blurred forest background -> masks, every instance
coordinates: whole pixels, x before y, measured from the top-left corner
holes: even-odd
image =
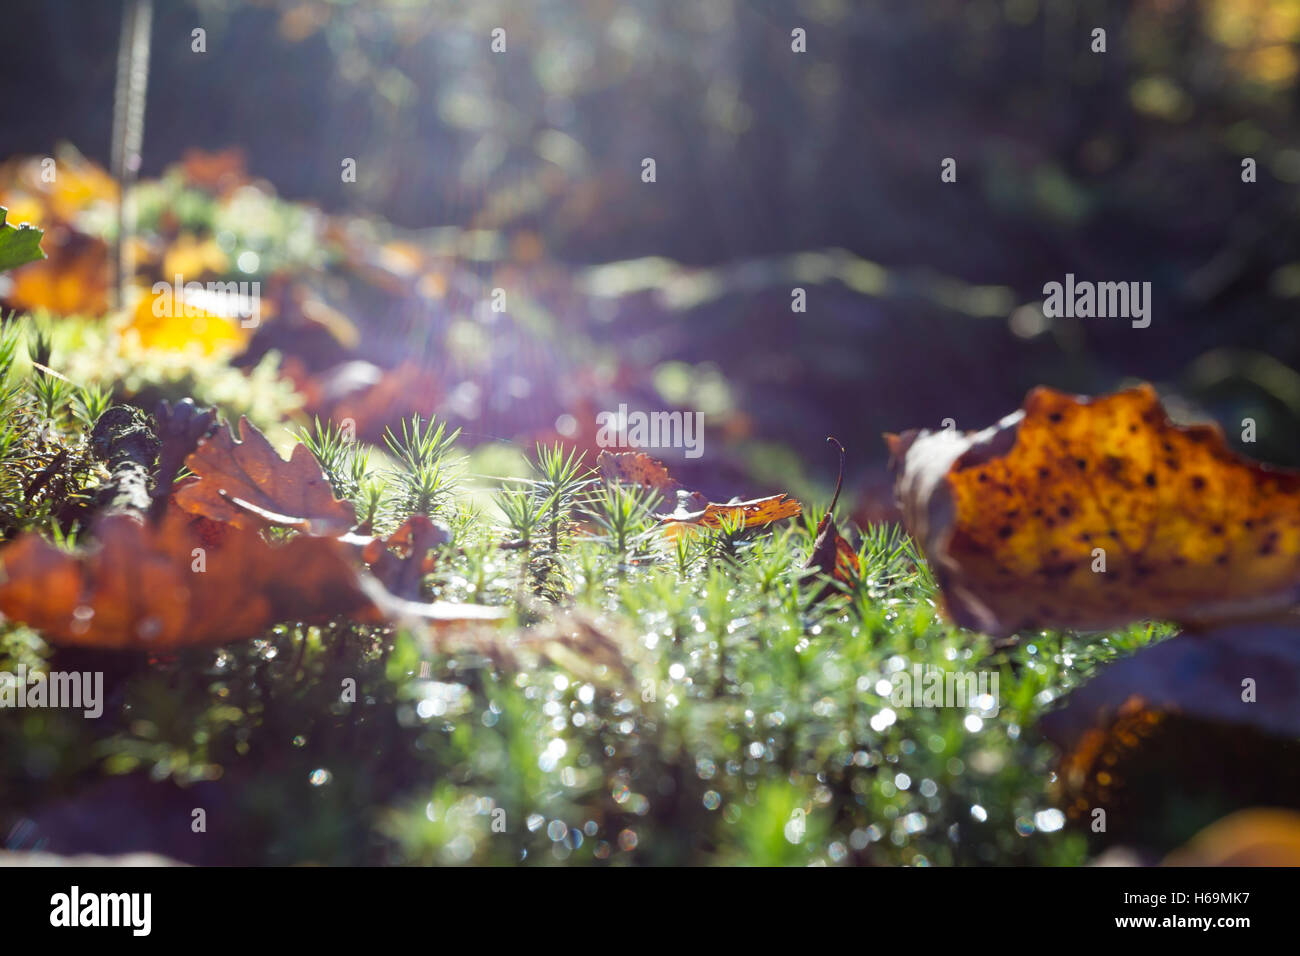
[[[249,0],[155,3],[140,184],[140,232],[174,246],[214,238],[226,254],[204,268],[267,282],[276,312],[232,360],[250,369],[272,352],[307,414],[351,414],[368,436],[413,410],[452,418],[471,444],[564,438],[593,446],[597,410],[678,407],[707,413],[703,461],[670,462],[690,487],[758,492],[826,485],[835,463],[823,440],[833,433],[848,445],[859,520],[889,513],[880,432],[919,426],[983,427],[1016,407],[1034,384],[1099,393],[1138,377],[1154,381],[1183,413],[1232,424],[1250,416],[1259,423],[1253,457],[1300,465],[1300,325],[1294,318],[1300,287],[1299,1],[1295,0],[899,0],[565,0]],[[121,2],[8,0],[0,72],[0,158],[56,155],[70,143],[91,163],[108,168]],[[1044,319],[1042,285],[1065,278],[1153,283],[1152,325],[1141,330],[1120,319]],[[111,237],[112,226],[76,210],[46,236],[53,262],[74,233]],[[12,161],[0,181],[0,203],[21,204],[26,172]],[[93,314],[107,302],[43,302],[55,312]],[[163,253],[142,259],[141,281],[170,273]],[[495,286],[510,294],[504,316],[484,306]],[[225,229],[223,215],[247,225],[262,215],[280,225]],[[791,312],[793,287],[807,289],[807,313]],[[642,158],[656,159],[657,183],[641,182]],[[957,160],[957,183],[940,182],[945,157]],[[340,162],[355,157],[357,182],[341,182]],[[1242,182],[1244,157],[1258,162],[1258,182]],[[792,29],[806,30],[807,53],[791,51]],[[192,52],[193,28],[206,29],[207,53]],[[489,49],[495,27],[506,29],[507,52]],[[300,223],[283,202],[319,208]],[[1092,52],[1094,28],[1106,30],[1106,53]],[[39,306],[12,287],[0,301]]]

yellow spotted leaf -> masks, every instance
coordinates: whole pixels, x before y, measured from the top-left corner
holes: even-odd
[[[1091,400],[1040,387],[1029,394],[1023,409],[981,433],[915,432],[890,437],[899,502],[908,528],[932,564],[952,619],[960,625],[1002,636],[1043,627],[1102,629],[1148,618],[1203,624],[1284,610],[1300,601],[1300,473],[1268,467],[1235,454],[1214,425],[1176,426],[1168,420],[1153,388],[1145,385]]]

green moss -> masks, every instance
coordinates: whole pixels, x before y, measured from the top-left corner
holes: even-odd
[[[471,505],[485,495],[453,468],[432,505],[454,534],[425,585],[429,598],[509,604],[528,594],[521,630],[474,642],[340,621],[318,629],[287,624],[223,648],[191,650],[161,659],[57,650],[20,624],[0,628],[0,669],[102,670],[106,676],[104,717],[94,721],[62,709],[0,713],[0,829],[60,851],[79,849],[65,825],[69,806],[107,821],[117,849],[149,849],[207,863],[857,863],[925,865],[1083,862],[1086,840],[1058,825],[1052,751],[1034,732],[1036,718],[1097,666],[1169,633],[1143,626],[1110,635],[1030,634],[1009,648],[942,622],[932,575],[908,539],[894,528],[868,528],[861,535],[862,580],[845,594],[810,608],[821,583],[802,572],[819,515],[816,508],[774,533],[722,532],[677,548],[661,543],[639,518],[615,521],[609,500],[564,469],[568,491],[556,499],[554,468],[540,467],[511,486],[561,504],[561,532],[532,534],[529,547],[497,548],[509,532],[496,512]],[[402,518],[401,460],[339,452],[317,432],[309,436],[336,488],[373,499],[388,525]],[[997,698],[936,707],[898,701],[893,683],[918,668],[997,677]],[[3,409],[9,430],[83,454],[86,428],[69,399],[44,428],[40,398],[19,381]],[[34,464],[10,454],[0,500],[13,526],[65,537],[78,531],[23,496],[34,468],[58,452],[52,444]],[[422,430],[397,445],[406,467],[442,470],[456,453],[450,442],[415,442]],[[90,493],[99,479],[87,472],[66,483],[65,497]],[[192,833],[189,816],[196,806],[208,810],[209,832]],[[66,328],[53,353],[78,368]],[[570,522],[585,515],[596,534],[576,534]]]

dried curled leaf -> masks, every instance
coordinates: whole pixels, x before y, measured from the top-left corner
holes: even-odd
[[[658,514],[660,531],[670,538],[702,528],[720,529],[725,519],[736,522],[743,528],[759,527],[781,519],[796,516],[802,511],[800,502],[783,494],[746,501],[735,499],[727,503],[711,503],[700,493],[686,490],[670,475],[664,463],[641,452],[612,453],[603,450],[597,459],[597,466],[605,482],[618,482],[635,485],[652,491],[669,501],[675,501],[675,510],[667,514]]]
[[[1033,628],[1103,629],[1146,617],[1202,624],[1289,608],[1300,599],[1300,473],[1274,469],[1235,455],[1215,426],[1176,427],[1167,418],[1152,387],[1145,385],[1091,401],[1041,387],[1030,393],[1023,409],[981,433],[913,432],[889,438],[896,471],[896,491],[907,527],[932,564],[952,619],[960,625],[1002,636]]]
[[[187,397],[173,405],[165,400],[159,403],[154,414],[156,434],[161,444],[158,460],[155,488],[154,515],[162,514],[174,490],[174,481],[188,456],[195,450],[199,441],[214,429],[217,419],[215,409],[201,409]]]
[[[442,601],[424,602],[411,600],[390,594],[377,578],[364,574],[359,577],[359,587],[374,605],[369,612],[356,615],[358,619],[374,623],[384,620],[412,620],[437,625],[446,625],[491,622],[502,622],[509,614],[503,607]]]
[[[453,628],[434,628],[427,633],[430,649],[438,653],[457,656],[476,655],[490,660],[499,671],[510,672],[536,667],[539,661],[551,661],[584,680],[599,684],[629,687],[635,683],[635,675],[629,653],[636,640],[578,608],[561,611],[533,628],[509,628],[477,626],[472,622]]]
[[[552,620],[523,639],[520,644],[536,646],[545,658],[588,680],[605,683],[611,682],[631,686],[635,681],[635,674],[628,658],[627,639],[588,613],[571,610]]]
[[[737,522],[742,529],[764,526],[778,520],[799,515],[802,509],[800,502],[782,493],[774,496],[746,501],[735,501],[725,504],[709,503],[702,509],[694,511],[684,510],[680,507],[671,514],[659,515],[662,533],[670,537],[701,528],[719,529],[725,520]]]
[[[201,442],[185,463],[198,478],[177,489],[174,498],[179,507],[188,512],[232,524],[240,528],[258,528],[268,523],[283,524],[313,535],[339,535],[356,524],[355,511],[350,502],[336,499],[317,461],[303,443],[296,445],[288,462],[280,458],[263,434],[245,418],[240,418],[238,441],[224,427]]]
[[[840,450],[840,464],[836,487],[830,505],[818,524],[812,550],[807,563],[807,568],[816,570],[830,579],[814,597],[812,603],[817,604],[837,591],[835,582],[847,585],[852,583],[860,574],[860,562],[856,551],[839,532],[834,519],[834,513],[843,484],[845,453],[843,446],[833,438],[828,437]]]

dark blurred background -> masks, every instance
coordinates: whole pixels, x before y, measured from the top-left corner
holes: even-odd
[[[582,332],[684,406],[707,404],[718,438],[757,484],[773,484],[798,461],[823,479],[834,463],[821,442],[831,432],[850,442],[858,491],[869,500],[884,455],[879,432],[917,426],[983,427],[1019,405],[1026,389],[1041,383],[1091,394],[1140,378],[1155,381],[1179,413],[1215,417],[1236,441],[1243,417],[1259,422],[1254,457],[1300,465],[1300,324],[1293,318],[1300,289],[1300,126],[1296,120],[1300,3],[1289,0],[1139,0],[1113,3],[1042,0],[691,0],[579,0],[167,2],[155,3],[142,176],[155,176],[190,148],[243,147],[249,172],[269,180],[281,196],[415,230],[449,226],[527,238],[532,295]],[[8,0],[0,52],[0,156],[49,153],[63,140],[108,165],[120,2]],[[1151,281],[1152,324],[1140,330],[1121,319],[1044,319],[1041,287],[1068,274],[1094,281]],[[791,313],[791,287],[807,289],[807,313]],[[340,182],[341,158],[357,159],[357,183]],[[642,158],[656,159],[657,183],[640,182]],[[191,52],[193,28],[207,30],[207,54]],[[507,53],[489,50],[495,27],[506,29]],[[957,182],[941,182],[941,161],[956,159]],[[806,30],[807,53],[791,51],[793,28]],[[621,271],[588,267],[663,256]],[[1257,182],[1242,182],[1244,157],[1257,161]],[[1106,30],[1106,53],[1093,53],[1095,28]]]

